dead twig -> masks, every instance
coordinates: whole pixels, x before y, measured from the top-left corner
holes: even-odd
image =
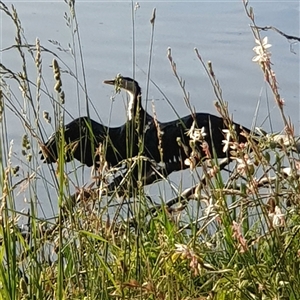
[[[264,31],[271,30],[272,30],[278,33],[283,36],[287,39],[290,40],[294,40],[300,42],[300,37],[298,37],[286,34],[277,28],[273,26],[266,26],[262,27],[256,26],[251,25],[251,27],[255,27],[256,29]]]

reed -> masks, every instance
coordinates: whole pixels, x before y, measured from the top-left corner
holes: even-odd
[[[65,15],[72,37],[75,72],[68,68],[58,54],[46,49],[37,38],[33,45],[27,42],[15,7],[9,7],[0,1],[0,11],[9,17],[16,30],[15,44],[4,51],[15,51],[23,64],[19,72],[13,72],[1,61],[0,116],[0,186],[1,192],[0,215],[0,299],[232,299],[299,299],[300,230],[299,205],[299,156],[290,149],[296,145],[293,126],[285,113],[271,59],[270,46],[255,23],[255,16],[247,1],[242,1],[257,44],[254,60],[262,70],[264,79],[269,86],[282,117],[287,141],[260,129],[259,134],[245,134],[248,143],[240,144],[235,134],[229,105],[223,98],[222,90],[212,63],[207,63],[196,48],[195,54],[201,68],[205,70],[216,97],[216,113],[223,117],[228,127],[224,135],[224,151],[230,149],[233,162],[224,169],[224,164],[215,158],[214,149],[206,149],[209,159],[196,166],[192,158],[198,150],[195,146],[188,161],[193,177],[190,189],[184,190],[162,175],[163,184],[159,190],[159,205],[149,197],[141,184],[132,188],[134,169],[139,166],[138,183],[143,181],[143,139],[140,140],[140,155],[124,162],[126,169],[125,176],[108,192],[109,181],[121,171],[121,165],[108,170],[104,160],[105,145],[99,148],[101,172],[92,172],[87,181],[82,167],[74,162],[65,164],[64,118],[68,111],[68,97],[63,85],[64,76],[73,76],[76,80],[77,93],[84,90],[87,112],[91,106],[87,89],[79,27],[77,23],[75,1],[66,1],[69,11]],[[59,159],[54,165],[41,165],[38,154],[43,144],[46,126],[53,126],[59,129]],[[14,155],[15,144],[9,140],[8,112],[13,112],[23,127],[20,155]],[[167,57],[189,110],[193,111],[184,81],[169,48]],[[54,84],[48,85],[43,73],[44,53],[53,55]],[[148,78],[150,84],[151,65],[155,20],[155,9],[150,21],[151,31]],[[188,130],[192,145],[204,137],[200,127]],[[41,98],[47,98],[53,105],[53,112],[41,112]],[[36,68],[36,79],[29,78],[28,66]],[[27,210],[20,209],[20,199],[28,203]],[[47,206],[53,217],[46,218],[43,209]],[[20,89],[22,101],[14,90],[14,86]],[[132,128],[128,128],[128,139],[133,136]],[[166,199],[166,193],[171,191],[173,199]],[[61,72],[62,66],[67,69],[66,73]],[[132,151],[129,141],[127,152]],[[134,5],[132,16],[134,30]],[[80,185],[81,178],[87,182]]]

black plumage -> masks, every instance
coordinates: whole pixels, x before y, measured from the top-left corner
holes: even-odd
[[[142,99],[140,85],[134,80],[127,77],[118,76],[115,80],[105,82],[114,85],[118,88],[122,88],[130,94],[131,102],[131,111],[129,111],[130,119],[134,121],[139,130],[139,134],[143,134],[144,148],[144,155],[154,160],[158,163],[163,162],[165,166],[165,174],[167,175],[174,171],[184,169],[190,167],[186,160],[193,156],[199,161],[206,158],[207,152],[202,148],[204,140],[207,144],[211,155],[220,158],[228,157],[228,152],[223,151],[225,137],[226,135],[223,130],[228,128],[225,124],[223,118],[207,113],[195,113],[170,122],[160,122],[152,117],[143,109],[141,101]],[[193,127],[201,129],[205,135],[202,141],[197,141],[194,148],[191,146],[191,138],[187,132]],[[236,123],[233,123],[239,144],[247,141],[246,137],[240,133],[244,131],[250,133],[250,130]],[[195,156],[195,149],[197,149],[197,155]]]
[[[77,118],[64,127],[65,152],[64,150],[66,162],[74,158],[88,166],[97,165],[99,158],[97,154],[97,150],[100,144],[104,152],[104,156],[110,167],[114,166],[124,159],[133,157],[139,154],[141,154],[158,163],[164,163],[164,173],[167,175],[174,171],[184,169],[189,167],[185,160],[196,154],[191,144],[191,137],[187,134],[191,127],[202,128],[205,134],[204,139],[211,154],[219,158],[227,157],[228,153],[223,151],[223,142],[226,136],[222,130],[227,128],[222,118],[208,113],[195,113],[173,121],[167,122],[160,122],[156,120],[144,110],[141,103],[142,97],[141,89],[138,82],[130,78],[118,75],[115,80],[107,80],[103,83],[114,85],[116,90],[123,89],[129,94],[128,119],[126,123],[120,127],[110,128],[86,117]],[[60,133],[56,131],[42,147],[42,159],[48,163],[56,162],[58,158],[58,149]],[[197,141],[195,146],[197,150],[197,162],[206,158],[207,152],[203,150],[202,141]],[[239,142],[246,142],[246,138],[240,133],[243,131],[250,132],[248,128],[243,128],[238,124],[234,123],[236,133]],[[151,169],[151,164],[147,162],[144,166],[144,172],[148,174]],[[143,141],[141,150],[141,145],[140,141]]]
[[[65,125],[63,132],[64,132],[64,153],[66,162],[76,159],[87,166],[98,165],[100,158],[97,151],[100,151],[99,146],[102,146],[102,150],[106,161],[108,162],[109,166],[114,166],[124,159],[130,157],[137,155],[138,151],[136,142],[133,142],[130,148],[126,147],[127,139],[130,129],[129,131],[130,121],[119,127],[110,128],[99,123],[87,117],[80,117]],[[58,150],[60,143],[61,135],[59,131],[57,131],[50,136],[46,143],[42,146],[41,157],[46,163],[52,163],[58,161]],[[134,136],[132,140],[136,140]]]
[[[49,138],[41,147],[41,158],[44,162],[49,163],[57,162],[59,155],[59,145],[62,145],[62,141],[61,132],[63,132],[64,144],[64,156],[66,163],[75,159],[88,166],[99,166],[100,157],[99,154],[99,146],[102,146],[102,152],[106,161],[110,167],[116,165],[123,160],[137,156],[140,152],[139,139],[144,129],[141,127],[139,128],[133,115],[137,115],[137,105],[139,102],[138,98],[141,97],[141,92],[137,83],[130,78],[120,81],[120,87],[126,90],[130,96],[128,108],[128,119],[122,126],[116,127],[108,127],[91,119],[88,116],[77,118],[65,125],[62,131],[58,130],[52,134]],[[142,109],[140,113],[140,118],[153,119]],[[108,80],[103,83],[117,85],[116,80]]]

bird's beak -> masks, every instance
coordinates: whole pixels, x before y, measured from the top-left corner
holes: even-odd
[[[104,80],[103,83],[106,84],[111,85],[115,85],[115,80]]]

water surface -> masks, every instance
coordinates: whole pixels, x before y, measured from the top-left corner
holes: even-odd
[[[197,111],[216,113],[213,103],[215,99],[212,87],[204,70],[194,52],[195,46],[205,61],[212,61],[215,73],[222,87],[224,99],[229,102],[229,111],[233,114],[234,120],[250,128],[255,120],[256,126],[262,126],[267,130],[279,131],[283,129],[283,123],[270,91],[264,82],[262,73],[258,65],[252,62],[254,42],[253,36],[241,1],[154,2],[140,1],[140,6],[136,11],[132,12],[132,3],[128,1],[109,2],[99,1],[76,1],[76,13],[78,21],[88,95],[96,110],[91,111],[92,117],[110,126],[119,126],[126,121],[126,98],[123,94],[110,101],[113,92],[112,88],[102,84],[102,80],[112,78],[118,73],[127,76],[134,76],[140,83],[146,100],[146,87],[150,53],[151,25],[149,21],[155,7],[156,16],[150,77],[160,88],[175,108],[178,114],[183,116],[189,113],[183,99],[183,94],[172,72],[167,56],[167,48],[171,46],[173,58],[177,65],[178,74],[186,81],[186,89],[190,94],[190,101]],[[57,41],[66,49],[73,45],[72,36],[72,29],[67,26],[64,14],[70,15],[68,7],[63,1],[40,1],[36,2],[18,1],[14,2],[6,1],[6,5],[14,4],[18,12],[28,43],[34,45],[37,36],[43,46],[57,53],[74,73],[78,70],[78,77],[83,83],[83,77],[80,65],[78,46],[76,50],[77,63],[70,54],[60,51],[48,40]],[[281,94],[285,101],[285,111],[295,125],[296,133],[299,133],[299,51],[297,44],[293,45],[294,54],[290,49],[291,44],[283,37],[273,31],[262,32],[262,36],[268,36],[272,54],[273,67],[277,77]],[[289,35],[299,36],[299,3],[294,1],[264,1],[249,1],[254,9],[257,25],[262,26],[273,25]],[[63,86],[66,96],[65,108],[72,114],[66,120],[86,114],[85,94],[77,90],[75,80],[67,74],[63,74]],[[154,103],[159,120],[166,121],[174,119],[175,114],[163,95],[151,84],[147,96],[147,108],[151,113],[151,103]],[[14,45],[15,29],[11,21],[2,12],[1,21],[1,49]],[[16,125],[9,127],[9,137],[15,141],[14,151],[18,157],[20,151],[20,139],[24,131],[19,121],[14,114],[8,112],[9,123]],[[15,72],[21,72],[21,62],[15,49],[2,53],[1,61]],[[50,91],[54,85],[51,64],[54,55],[44,53],[42,58],[45,83]],[[46,95],[41,95],[41,111],[46,110],[53,114],[52,102]],[[28,66],[32,80],[35,81],[36,73],[34,62],[29,59]],[[45,123],[44,138],[52,133],[53,127]],[[191,175],[186,171],[183,185],[188,186],[191,181]],[[181,181],[181,173],[170,176],[178,185]],[[22,103],[20,91],[12,84],[16,94]],[[157,194],[158,188],[150,188],[150,193]],[[81,181],[89,180],[89,173]],[[259,103],[258,115],[254,114]],[[46,212],[49,205],[45,200]]]

